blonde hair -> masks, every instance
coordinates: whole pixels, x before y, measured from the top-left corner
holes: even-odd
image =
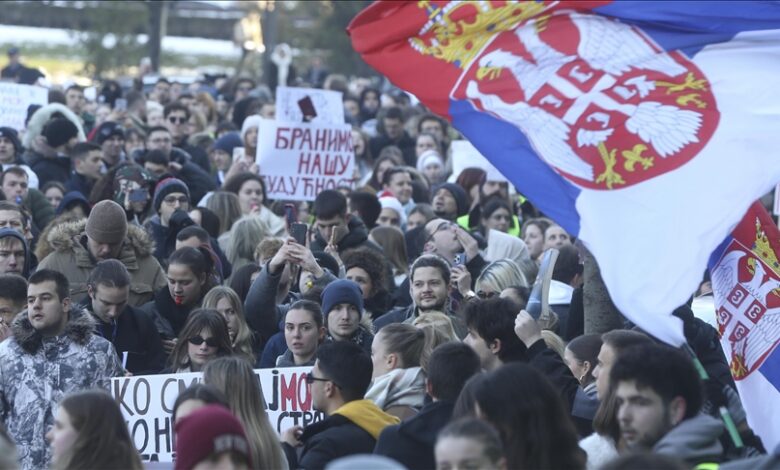
[[[460,341],[460,340],[455,331],[452,319],[447,315],[439,311],[428,311],[420,314],[413,322],[413,326],[420,328],[429,326],[433,328],[449,341]]]
[[[246,321],[243,305],[238,295],[232,288],[224,286],[215,286],[205,295],[201,307],[216,310],[218,302],[222,299],[227,299],[236,313],[238,320],[238,330],[232,345],[234,354],[241,355],[254,364],[256,360],[252,345],[253,345],[253,333]]]
[[[438,334],[436,329],[431,326],[416,327],[405,323],[392,323],[382,328],[376,335],[380,335],[385,346],[387,353],[397,353],[401,368],[421,367],[424,371],[423,363],[427,366],[431,353],[437,345],[444,342],[444,334]]]
[[[225,357],[210,361],[205,368],[203,376],[204,383],[211,385],[223,392],[232,412],[243,424],[251,449],[251,455],[255,468],[280,468],[283,464],[284,458],[278,436],[271,425],[265,409],[265,404],[259,380],[249,363],[240,357]]]
[[[475,287],[477,291],[489,289],[493,292],[499,293],[508,287],[516,286],[529,287],[529,283],[520,267],[514,262],[508,259],[501,259],[492,262],[485,267],[475,282]]]
[[[242,214],[238,197],[235,193],[219,190],[213,193],[206,203],[206,208],[215,213],[218,217],[220,222],[219,229],[220,234],[228,232],[231,228],[234,222],[241,218]]]
[[[241,218],[234,223],[231,229],[230,239],[226,248],[225,254],[231,264],[235,265],[242,260],[249,262],[254,261],[255,250],[259,243],[272,234],[268,224],[255,215],[249,215]]]
[[[562,358],[563,358],[565,350],[565,343],[562,338],[553,332],[549,330],[544,329],[541,331],[541,335],[545,343],[549,348],[553,350]]]

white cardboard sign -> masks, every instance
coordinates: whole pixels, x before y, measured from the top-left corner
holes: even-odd
[[[276,93],[276,117],[277,121],[303,122],[303,115],[299,102],[309,97],[317,115],[309,122],[317,124],[329,124],[340,125],[345,123],[342,93],[334,91],[309,88],[278,87]]]
[[[48,91],[44,88],[38,86],[26,85],[4,82],[0,82],[0,126],[5,126],[13,128],[18,131],[25,129],[25,123],[28,107],[33,104],[42,105],[46,105],[48,101]]]

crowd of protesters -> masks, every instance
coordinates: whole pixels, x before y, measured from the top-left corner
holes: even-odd
[[[352,185],[322,191],[310,202],[269,200],[262,169],[255,162],[260,117],[274,119],[274,86],[245,77],[202,79],[186,85],[161,77],[152,86],[124,89],[112,81],[103,81],[93,102],[77,84],[48,90],[49,104],[30,108],[25,129],[0,128],[0,420],[0,468],[143,468],[118,406],[104,390],[112,377],[202,371],[204,380],[182,392],[175,404],[176,468],[598,469],[661,468],[778,468],[778,450],[765,450],[749,428],[715,330],[684,305],[675,312],[685,322],[685,335],[710,378],[703,382],[689,355],[663,345],[626,322],[624,329],[584,335],[583,258],[576,241],[505,182],[491,180],[482,168],[469,168],[453,175],[451,142],[460,137],[446,122],[401,93],[367,80],[330,74],[318,60],[308,72],[279,74],[291,85],[340,91],[356,157]],[[255,368],[306,367],[313,407],[326,417],[304,428],[295,426],[278,435],[269,422]],[[549,294],[549,306],[536,321],[525,309],[543,251],[559,249]],[[291,236],[291,223],[306,224],[302,240]],[[720,417],[726,409],[735,427],[729,433]],[[233,158],[238,147],[250,158]]]

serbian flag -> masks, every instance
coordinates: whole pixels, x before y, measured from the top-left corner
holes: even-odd
[[[777,258],[780,253],[780,231],[761,204],[755,203],[729,236],[713,253],[710,263],[712,286],[715,299],[717,323],[723,349],[730,364],[730,368],[742,400],[750,427],[761,437],[767,449],[773,449],[780,441],[780,380],[780,352],[777,348],[780,338],[780,263]]]
[[[377,2],[360,13],[347,28],[355,49],[373,67],[449,121],[471,141],[527,198],[572,234],[582,240],[597,259],[612,299],[624,315],[654,336],[675,346],[684,343],[681,323],[671,315],[698,287],[712,251],[725,239],[753,201],[771,189],[780,176],[780,4],[743,2],[515,2],[493,1],[454,2],[425,0],[412,2]]]

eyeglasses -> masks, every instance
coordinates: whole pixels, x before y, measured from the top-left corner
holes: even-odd
[[[173,124],[181,124],[186,122],[187,120],[185,117],[169,116],[168,121]]]
[[[485,292],[481,290],[477,292],[477,296],[481,299],[489,299],[494,297],[498,295],[498,293],[496,292]]]
[[[446,221],[441,223],[440,223],[432,233],[426,238],[425,243],[426,243],[430,242],[437,233],[455,226],[454,222]]]
[[[202,345],[205,342],[208,347],[215,348],[219,346],[219,342],[217,338],[212,337],[205,339],[199,335],[188,338],[188,342],[193,345],[198,346]]]
[[[173,205],[177,202],[178,202],[182,205],[188,204],[189,203],[189,199],[185,196],[178,197],[174,196],[168,196],[163,199],[163,202],[167,204],[168,205]]]
[[[340,386],[333,381],[333,380],[325,378],[321,378],[315,377],[312,372],[305,374],[305,380],[308,385],[312,385],[315,381],[330,382],[331,382],[336,386],[340,388]]]

